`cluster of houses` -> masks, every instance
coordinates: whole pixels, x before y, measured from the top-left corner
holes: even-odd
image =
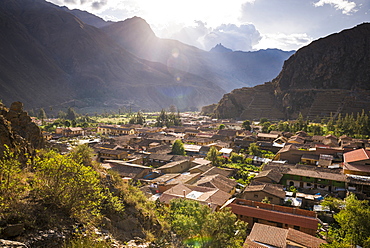
[[[330,217],[330,213],[320,206],[320,201],[327,195],[343,198],[351,191],[361,199],[370,199],[370,145],[368,140],[353,139],[347,136],[336,137],[332,135],[322,136],[311,136],[302,131],[295,134],[284,132],[261,133],[256,125],[251,131],[242,130],[241,123],[223,123],[226,129],[217,129],[219,123],[203,121],[199,123],[185,124],[181,127],[159,128],[142,127],[137,125],[124,126],[110,125],[98,126],[97,132],[111,137],[110,142],[91,144],[103,166],[119,173],[124,180],[135,180],[141,182],[143,191],[150,199],[160,201],[167,204],[173,199],[180,198],[195,200],[217,211],[223,208],[230,208],[240,219],[249,223],[250,233],[245,243],[246,247],[260,247],[261,243],[273,247],[287,247],[287,245],[295,245],[299,247],[318,247],[324,240],[312,237],[317,234],[318,225]],[[239,185],[233,178],[236,170],[214,167],[205,157],[212,146],[217,148],[226,158],[233,152],[239,152],[247,149],[251,143],[255,143],[262,149],[276,153],[275,159],[269,160],[253,157],[253,163],[258,165],[263,162],[262,169],[248,186]],[[185,145],[186,156],[175,155],[171,154],[171,147],[176,139],[181,139]],[[270,238],[266,233],[279,238],[279,242]]]

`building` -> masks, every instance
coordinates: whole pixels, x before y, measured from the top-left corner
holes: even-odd
[[[321,244],[328,242],[305,233],[291,228],[287,229],[280,228],[268,225],[258,223],[254,223],[253,227],[244,244],[243,248],[250,247],[267,247],[286,248],[290,247],[311,248],[319,248]]]
[[[265,199],[266,199],[272,204],[279,205],[283,205],[286,194],[284,190],[282,185],[264,183],[260,183],[252,182],[252,184],[246,187],[241,194],[240,198],[248,200],[256,201],[260,202]]]
[[[160,172],[164,174],[169,173],[181,173],[186,171],[190,169],[190,165],[191,165],[190,161],[186,159],[186,160],[173,161],[162,166],[157,168]]]
[[[172,199],[176,199],[180,198],[193,200],[197,201],[202,204],[207,205],[214,210],[218,210],[222,206],[229,200],[230,196],[229,194],[219,189],[190,185],[183,184],[179,184],[166,191],[159,197],[159,201],[160,201],[168,205]]]
[[[315,235],[317,230],[319,221],[317,217],[315,212],[311,211],[288,207],[281,206],[241,199],[237,198],[230,201],[221,208],[226,207],[231,208],[231,211],[238,216],[238,218],[248,223],[250,228],[256,223],[264,224],[278,227],[287,229],[290,228],[303,232],[310,235]]]

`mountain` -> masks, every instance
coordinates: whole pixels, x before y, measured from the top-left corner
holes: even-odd
[[[101,28],[110,37],[128,51],[140,58],[150,61],[161,63],[175,69],[191,73],[207,79],[213,82],[229,93],[232,89],[248,86],[254,86],[273,79],[280,71],[284,61],[292,55],[294,51],[287,52],[276,49],[272,49],[249,52],[236,51],[234,52],[226,48],[222,50],[231,52],[224,53],[214,52],[218,45],[209,52],[204,51],[195,47],[187,45],[178,41],[169,39],[157,38],[147,22],[139,17],[134,17],[107,25]]]
[[[297,117],[299,113],[312,119],[332,115],[361,112],[363,110],[370,112],[370,23],[364,23],[353,28],[319,39],[300,49],[284,63],[283,69],[277,77],[270,82],[255,87],[236,89],[223,97],[213,110],[215,115],[221,118],[256,119],[264,117],[272,119],[292,119]]]
[[[207,52],[177,41],[157,38],[144,19],[136,17],[120,22],[108,22],[85,11],[67,9],[42,0],[1,0],[0,5],[0,85],[0,99],[7,105],[15,101],[22,101],[27,109],[44,107],[47,112],[65,110],[71,106],[83,112],[101,112],[107,110],[116,110],[123,107],[129,107],[133,110],[158,110],[174,105],[181,109],[193,109],[216,102],[227,92],[237,87],[253,85],[269,80],[277,75],[285,59],[293,53],[274,50],[251,52],[233,52],[227,53]]]
[[[122,106],[129,105],[134,109],[145,109],[156,110],[167,107],[173,104],[181,108],[192,106],[197,107],[205,103],[211,103],[220,98],[224,92],[220,87],[205,79],[189,73],[180,78],[174,77],[168,70],[164,70],[157,65],[152,67],[150,63],[136,57],[117,44],[100,29],[86,24],[73,15],[54,5],[41,0],[5,0],[0,2],[1,19],[0,62],[0,98],[7,104],[15,100],[20,100],[29,108],[46,107],[56,109],[72,105],[78,108],[85,108],[89,111],[108,109],[117,109]]]

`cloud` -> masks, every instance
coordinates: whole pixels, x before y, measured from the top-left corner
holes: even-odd
[[[69,6],[73,5],[73,7],[76,7],[81,8],[81,6],[87,6],[95,10],[98,10],[102,8],[108,4],[108,0],[61,0],[63,1],[55,0],[50,0],[53,2],[59,5],[63,5]]]
[[[221,42],[225,47],[235,50],[250,51],[254,45],[255,45],[261,40],[261,36],[259,32],[258,32],[253,24],[245,24],[238,26],[234,24],[223,24],[213,29],[209,34],[208,34],[203,38],[205,48],[208,50]]]
[[[305,33],[286,34],[282,33],[269,33],[271,34],[266,34],[262,35],[262,40],[252,48],[257,49],[255,50],[270,48],[277,48],[288,51],[292,50],[296,50],[303,46],[307,45],[314,40],[314,39]]]
[[[179,40],[184,43],[191,45],[197,46],[197,47],[205,50],[209,50],[221,42],[225,47],[235,50],[249,51],[262,39],[260,34],[253,24],[244,24],[240,25],[230,24],[224,24],[220,25],[215,28],[211,28],[207,27],[207,24],[200,21],[196,21],[196,26],[188,26],[183,28],[178,32],[173,34],[171,38]]]
[[[355,2],[351,2],[344,0],[319,0],[319,2],[315,3],[314,4],[315,7],[321,7],[327,4],[334,6],[334,8],[338,10],[342,10],[342,13],[348,15],[354,12],[357,12],[356,8],[356,4]]]

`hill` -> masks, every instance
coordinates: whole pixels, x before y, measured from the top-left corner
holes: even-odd
[[[353,113],[370,110],[370,64],[370,23],[364,23],[351,29],[346,30],[315,41],[299,50],[285,62],[282,70],[278,76],[270,82],[251,88],[245,88],[237,89],[224,96],[214,109],[214,114],[221,118],[256,119],[264,117],[272,119],[294,119],[301,113],[311,119],[318,119],[325,116],[349,113]]]
[[[224,92],[221,88],[209,81],[189,73],[180,78],[175,78],[168,70],[164,70],[158,66],[153,67],[148,62],[136,57],[121,47],[98,28],[86,24],[73,15],[54,5],[41,0],[30,1],[24,0],[5,0],[0,2],[0,10],[2,14],[0,27],[1,33],[0,45],[1,49],[0,66],[0,98],[7,104],[15,100],[20,100],[29,108],[47,108],[60,109],[71,105],[77,108],[88,108],[87,111],[107,109],[117,109],[122,106],[130,106],[134,109],[160,109],[174,104],[180,108],[192,106],[196,107],[207,103],[211,103],[220,98]]]
[[[102,27],[103,31],[124,48],[135,55],[146,60],[161,63],[177,70],[188,72],[210,80],[229,93],[232,89],[248,86],[253,86],[272,79],[278,74],[282,67],[284,61],[295,52],[293,51],[286,52],[276,49],[272,49],[249,52],[235,51],[225,48],[225,52],[220,53],[213,49],[209,52],[204,51],[192,46],[187,45],[175,40],[157,38],[147,22],[139,17],[133,17],[124,21],[113,23]]]

